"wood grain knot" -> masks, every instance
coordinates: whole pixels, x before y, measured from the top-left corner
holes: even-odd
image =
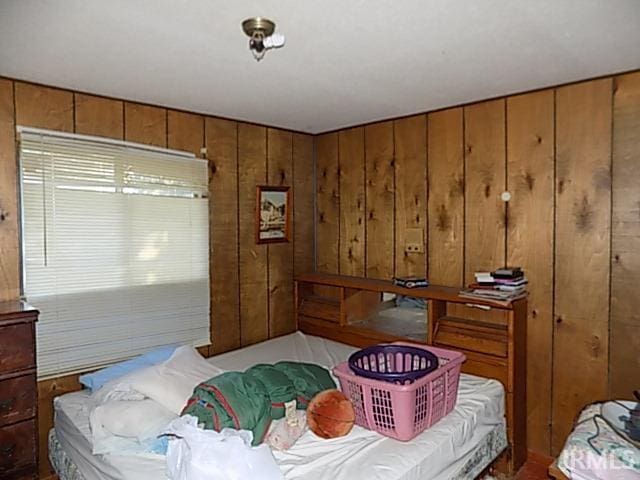
[[[396,161],[397,160],[393,159],[389,162],[389,164],[392,168],[395,167],[396,163]]]
[[[599,357],[601,353],[601,345],[600,338],[597,336],[593,336],[590,341],[589,350],[590,348],[591,355],[595,358]]]
[[[285,184],[286,182],[286,173],[282,168],[280,171],[280,182],[281,184]]]
[[[532,309],[532,316],[533,318],[537,318],[538,314],[538,310],[536,309]]]
[[[328,173],[327,168],[323,168],[322,171],[321,176],[326,179],[328,175]]]
[[[535,181],[534,177],[532,176],[530,172],[526,172],[524,176],[524,179],[529,190],[530,191],[532,191],[534,187]]]
[[[471,145],[467,145],[466,150],[467,154],[471,154],[472,152],[472,147]]]
[[[564,180],[559,180],[558,183],[558,194],[562,194],[564,190]]]
[[[464,178],[460,177],[456,179],[455,179],[450,191],[450,195],[453,199],[457,196],[462,196],[464,195],[465,185]]]
[[[538,144],[541,144],[542,142],[542,137],[538,135],[536,135],[536,140]]]
[[[209,164],[210,168],[209,169],[211,174],[214,175],[216,174],[217,170],[217,165],[212,161],[210,161]]]
[[[449,214],[445,205],[443,204],[438,206],[436,220],[436,227],[439,231],[444,232],[450,229],[452,224],[451,217]]]
[[[318,219],[319,223],[325,223],[325,213],[323,212],[319,212],[318,215]]]
[[[419,225],[421,220],[420,214],[418,213],[415,218],[415,223]]]
[[[368,218],[368,220],[373,220],[374,218],[374,212],[372,209],[369,213]]]
[[[556,322],[557,324],[561,324],[563,321],[563,317],[559,315],[559,316],[556,317]]]
[[[484,188],[484,194],[486,198],[489,198],[491,194],[491,185],[487,184],[486,184]]]
[[[577,227],[579,231],[584,232],[591,230],[593,223],[593,210],[586,195],[584,195],[581,201],[574,205],[574,215]]]
[[[619,264],[621,259],[619,254],[615,254],[614,257],[614,262]]]

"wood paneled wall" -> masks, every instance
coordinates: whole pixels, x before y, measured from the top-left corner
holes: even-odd
[[[316,136],[317,188],[317,267],[318,271],[388,278],[394,275],[428,275],[433,283],[458,285],[471,281],[476,270],[491,270],[506,264],[523,266],[529,278],[528,347],[528,448],[547,455],[559,451],[578,411],[589,402],[609,397],[629,397],[640,384],[640,298],[634,294],[640,279],[640,74],[636,72],[457,107]],[[405,252],[406,232],[410,227],[424,230],[426,254]],[[513,198],[506,204],[499,196],[508,190]]]
[[[8,215],[0,225],[0,300],[17,298],[19,294],[19,244],[15,126],[19,125],[101,136],[188,151],[200,157],[202,148],[206,147],[209,164],[210,208],[211,331],[213,343],[204,353],[215,354],[293,331],[295,327],[293,315],[293,273],[313,270],[313,220],[314,202],[313,179],[313,138],[307,135],[163,108],[89,95],[0,78],[0,206]],[[293,189],[294,209],[293,242],[285,244],[256,245],[254,234],[256,188],[258,184],[290,185]],[[56,395],[79,389],[76,375],[40,382],[39,389],[41,459],[46,459],[46,436],[52,424],[52,400]],[[41,471],[48,469],[44,460]]]

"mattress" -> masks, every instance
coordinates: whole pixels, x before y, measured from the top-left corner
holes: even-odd
[[[443,480],[475,478],[506,446],[504,415],[504,389],[498,381],[463,374],[460,381],[458,401],[454,411],[410,442],[400,442],[356,426],[348,436],[330,440],[321,440],[309,431],[287,452],[273,452],[287,480],[365,480]],[[52,460],[62,480],[146,480],[165,478],[164,456],[150,454],[128,456],[92,454],[89,414],[89,394],[81,390],[55,398],[55,430],[52,434]],[[355,349],[346,345],[297,332],[295,333],[211,358],[210,362],[226,370],[243,370],[257,363],[270,363],[282,360],[313,362],[330,368],[348,357]]]

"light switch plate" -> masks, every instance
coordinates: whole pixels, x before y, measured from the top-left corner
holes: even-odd
[[[424,253],[424,242],[423,229],[419,228],[410,228],[405,230],[405,253]]]

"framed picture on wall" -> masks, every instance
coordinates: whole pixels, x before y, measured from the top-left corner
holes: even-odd
[[[290,222],[291,215],[290,208],[290,187],[286,186],[264,186],[262,185],[257,187],[256,204],[256,243],[270,243],[289,242],[291,229]]]

